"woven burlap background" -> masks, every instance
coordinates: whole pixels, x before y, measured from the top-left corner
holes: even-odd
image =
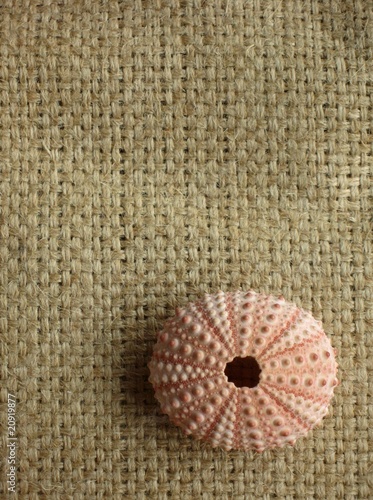
[[[0,121],[1,209],[0,262],[1,498],[46,499],[301,499],[373,499],[373,287],[372,243],[373,91],[373,2],[369,0],[0,0]],[[242,288],[283,295],[320,318],[338,354],[340,384],[330,412],[321,425],[292,448],[256,453],[218,451],[184,436],[160,410],[149,381],[147,366],[158,330],[175,308],[207,292]],[[8,492],[7,394],[16,395],[17,494]]]

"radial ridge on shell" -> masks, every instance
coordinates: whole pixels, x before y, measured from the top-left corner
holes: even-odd
[[[335,352],[320,323],[310,313],[283,299],[250,291],[220,292],[213,294],[207,294],[201,299],[176,310],[176,315],[165,322],[164,327],[159,333],[149,365],[151,382],[162,411],[169,415],[170,420],[187,434],[227,450],[254,450],[261,452],[267,449],[294,444],[298,438],[305,435],[326,416],[335,388],[338,384]]]

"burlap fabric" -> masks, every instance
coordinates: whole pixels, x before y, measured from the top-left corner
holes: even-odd
[[[170,0],[166,1],[0,0],[1,45],[0,82],[1,157],[0,323],[1,331],[1,496],[26,499],[268,499],[373,499],[373,378],[372,207],[371,190],[373,122],[373,2],[369,0],[294,1],[286,0]],[[291,448],[257,454],[214,450],[185,436],[161,413],[148,380],[148,363],[157,331],[176,307],[207,292],[242,288],[283,295],[320,318],[338,353],[340,384],[330,414],[319,427]],[[8,394],[15,395],[17,448],[16,495],[7,490]]]

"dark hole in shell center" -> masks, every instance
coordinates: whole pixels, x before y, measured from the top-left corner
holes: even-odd
[[[244,358],[242,357],[235,357],[231,362],[227,363],[226,367],[224,372],[228,379],[228,381],[233,383],[237,387],[247,387],[251,388],[256,387],[259,383],[261,370],[259,365],[255,358],[250,356]]]

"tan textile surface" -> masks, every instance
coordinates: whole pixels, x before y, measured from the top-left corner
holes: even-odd
[[[1,44],[0,59],[0,162],[1,174],[0,265],[1,497],[32,499],[266,499],[373,499],[373,313],[372,238],[373,96],[373,2],[369,0],[151,0],[1,0],[0,5]],[[220,452],[184,436],[161,412],[148,379],[147,363],[159,328],[176,307],[205,293],[241,288],[283,295],[320,318],[338,354],[340,384],[330,412],[321,425],[291,448],[260,453]],[[8,490],[8,394],[16,396],[16,496]]]

